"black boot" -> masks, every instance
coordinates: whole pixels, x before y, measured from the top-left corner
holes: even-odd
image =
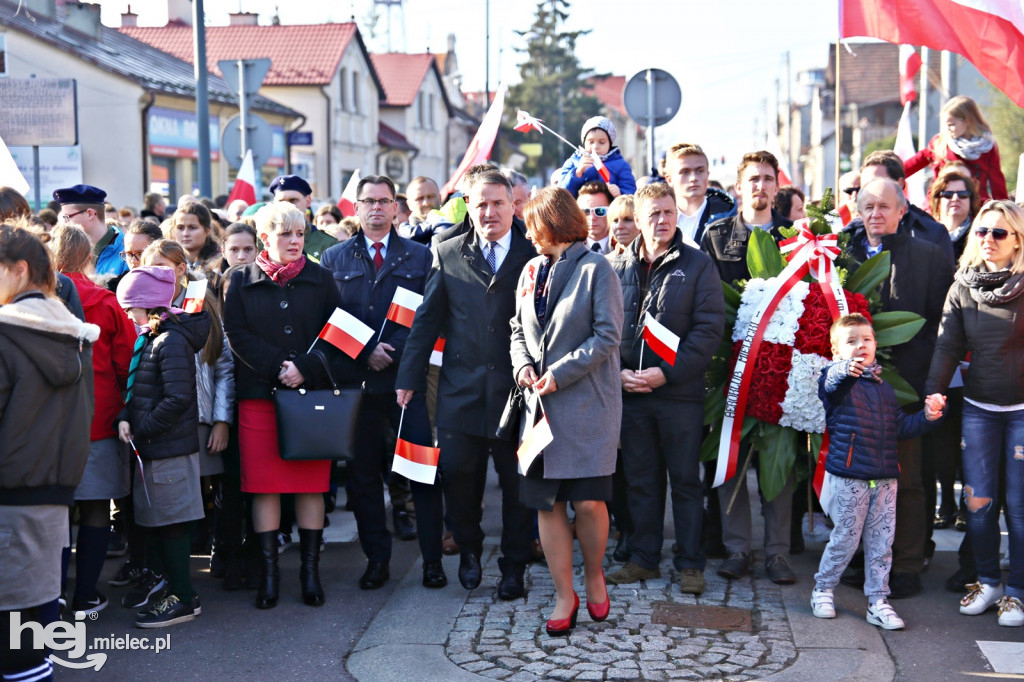
[[[300,582],[303,600],[306,605],[315,606],[320,606],[324,604],[325,598],[319,577],[318,568],[321,541],[323,533],[322,529],[299,529],[301,567],[300,565]]]
[[[259,543],[260,557],[260,577],[256,602],[257,609],[269,609],[276,606],[279,595],[279,584],[280,580],[278,560],[277,531],[269,531],[255,534]]]

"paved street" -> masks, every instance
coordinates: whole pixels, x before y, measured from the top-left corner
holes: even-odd
[[[107,589],[112,605],[86,626],[89,637],[171,635],[170,652],[110,651],[102,671],[59,669],[60,679],[149,680],[229,679],[264,680],[476,680],[605,679],[952,680],[977,678],[1024,679],[1024,649],[1020,630],[998,627],[994,611],[973,619],[957,613],[957,596],[942,590],[942,582],[956,569],[955,547],[962,535],[952,530],[936,533],[940,550],[925,577],[925,593],[893,604],[908,625],[904,632],[883,632],[864,622],[865,599],[859,592],[842,586],[836,591],[838,618],[827,622],[811,617],[808,601],[821,543],[808,543],[808,551],[792,559],[800,581],[794,586],[777,587],[764,577],[762,555],[752,576],[730,584],[714,575],[719,560],[710,560],[706,574],[709,589],[699,598],[681,594],[674,584],[667,539],[661,579],[633,585],[611,586],[612,612],[606,623],[593,623],[582,606],[578,626],[570,638],[549,638],[543,630],[555,597],[545,566],[534,564],[527,573],[528,595],[522,600],[501,603],[493,594],[498,575],[496,551],[500,507],[497,488],[493,483],[487,489],[485,575],[483,585],[469,594],[457,584],[457,557],[444,558],[451,585],[439,591],[420,587],[421,569],[416,542],[396,542],[389,585],[379,591],[362,592],[355,583],[364,566],[350,513],[333,513],[328,548],[320,564],[328,603],[318,610],[304,606],[299,599],[297,551],[282,553],[282,595],[278,608],[261,612],[252,607],[253,592],[223,592],[197,556],[193,561],[196,588],[202,597],[203,615],[195,621],[165,630],[145,631],[132,627],[133,612],[116,605],[124,588]],[[750,609],[751,632],[671,627],[650,622],[658,602]],[[997,671],[999,645],[978,642],[1006,643],[1011,667]],[[117,569],[118,560],[108,560],[104,577]]]

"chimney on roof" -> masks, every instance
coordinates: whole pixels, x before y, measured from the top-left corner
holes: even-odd
[[[230,19],[229,24],[231,26],[257,26],[259,17],[258,13],[240,12],[228,14]]]
[[[56,20],[56,0],[23,0],[23,7],[29,14],[44,17],[52,20]]]
[[[192,0],[167,0],[168,16],[168,24],[177,23],[192,26]]]
[[[129,4],[127,12],[121,14],[121,20],[120,27],[137,27],[138,23],[138,15],[132,12]]]
[[[65,14],[64,23],[66,27],[101,41],[103,28],[100,20],[101,10],[100,6],[95,4],[78,2],[66,2],[65,7]]]

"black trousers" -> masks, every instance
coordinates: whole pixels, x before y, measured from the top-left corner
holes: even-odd
[[[360,543],[368,561],[386,563],[391,559],[391,536],[387,529],[382,477],[390,473],[391,454],[386,446],[385,431],[388,425],[397,433],[401,422],[401,439],[417,445],[432,445],[432,435],[423,394],[416,392],[402,417],[402,410],[396,403],[395,392],[380,394],[366,394],[363,398],[355,441],[356,458],[349,464],[350,476],[347,488],[356,520]],[[417,532],[422,556],[425,561],[441,560],[442,514],[442,491],[436,480],[433,485],[409,481],[416,510]]]
[[[481,552],[484,535],[481,525],[482,511],[481,507],[486,479],[488,457],[493,459],[502,492],[502,529],[501,548],[503,557],[500,563],[503,571],[507,568],[520,568],[532,558],[531,545],[534,512],[520,502],[518,464],[515,442],[475,436],[438,427],[438,439],[441,450],[440,465],[447,508],[454,525],[453,532],[455,541],[463,551]]]
[[[664,531],[664,512],[666,500],[666,480],[670,481],[673,518],[679,554],[675,555],[673,561],[677,570],[689,568],[703,570],[706,560],[701,547],[703,512],[703,492],[699,458],[703,426],[703,405],[699,403],[681,402],[662,399],[656,394],[630,395],[624,397],[621,435],[622,459],[627,485],[627,498],[634,529],[628,540],[633,562],[649,569],[657,568],[660,562]]]

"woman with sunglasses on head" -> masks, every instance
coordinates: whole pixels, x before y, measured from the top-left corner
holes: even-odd
[[[964,490],[967,509],[967,534],[972,546],[978,577],[961,601],[960,613],[977,616],[997,604],[999,625],[1024,626],[1024,468],[1021,463],[1024,434],[1024,295],[1024,210],[1007,200],[988,201],[976,217],[954,283],[948,293],[925,392],[944,391],[960,362],[970,350],[972,363],[964,378],[963,443]],[[1005,490],[1006,525],[1009,531],[1009,577],[1004,591],[1000,566],[999,494],[1001,479]]]

